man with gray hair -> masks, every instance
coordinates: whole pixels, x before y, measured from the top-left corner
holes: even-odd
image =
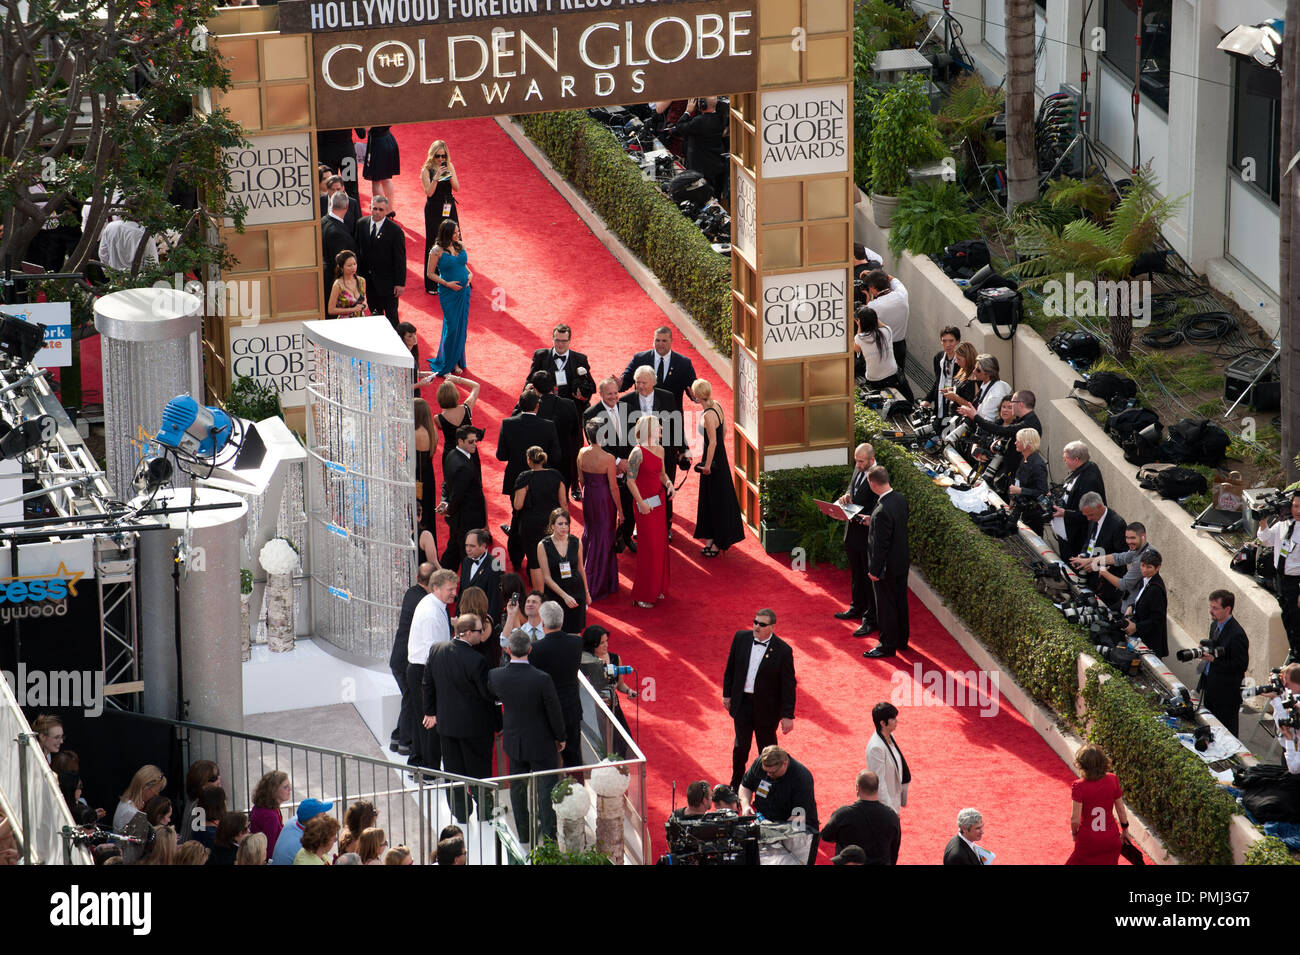
[[[570,767],[582,766],[581,735],[580,730],[582,711],[578,680],[578,672],[582,651],[582,642],[579,636],[562,632],[564,611],[557,601],[545,601],[538,612],[546,635],[532,646],[532,665],[550,676],[559,698],[564,720],[567,745],[563,751],[564,765]]]
[[[854,449],[854,467],[847,490],[836,502],[842,506],[851,504],[859,509],[845,524],[843,538],[851,575],[851,601],[847,610],[834,614],[836,619],[858,621],[860,625],[852,634],[856,637],[864,637],[877,630],[877,608],[869,571],[868,544],[870,515],[877,502],[877,497],[867,478],[867,472],[876,464],[873,446],[863,442]]]
[[[329,212],[321,219],[322,232],[323,276],[324,296],[322,300],[324,308],[328,308],[329,294],[335,279],[336,257],[343,251],[355,251],[356,243],[353,232],[353,226],[345,221],[351,201],[346,192],[338,191],[331,196]],[[331,318],[326,311],[325,318]]]
[[[504,707],[503,730],[503,748],[509,760],[509,771],[512,776],[559,768],[559,753],[566,749],[564,720],[554,684],[549,676],[530,665],[529,658],[533,645],[529,635],[521,629],[515,629],[506,640],[510,660],[503,666],[491,671],[488,677],[489,687]],[[553,837],[557,831],[554,809],[549,797],[554,781],[554,775],[542,775],[531,785],[528,779],[511,780],[510,799],[519,839],[526,846],[532,841],[530,799],[538,806],[540,834]]]
[[[976,845],[984,831],[984,821],[981,813],[973,808],[964,808],[958,813],[957,822],[959,834],[950,839],[944,851],[943,865],[987,865],[993,860],[993,853]]]
[[[1116,602],[1119,595],[1115,587],[1099,578],[1097,561],[1106,554],[1118,552],[1127,548],[1125,537],[1126,522],[1116,513],[1107,508],[1101,495],[1091,491],[1081,497],[1079,508],[1087,523],[1081,550],[1071,561],[1076,570],[1083,570],[1086,566],[1092,569],[1085,578],[1089,587],[1095,591],[1100,599],[1109,604]]]
[[[678,466],[689,466],[688,445],[679,401],[665,387],[658,387],[654,369],[648,364],[636,367],[633,377],[634,389],[619,400],[623,420],[627,423],[630,435],[635,433],[635,427],[639,418],[652,414],[658,418],[661,428],[660,443],[664,450],[663,459],[664,469],[670,482],[675,482]],[[666,504],[666,516],[669,526],[669,537],[671,541],[672,501],[670,497]],[[624,528],[630,537],[630,522],[625,521]]]
[[[1084,442],[1076,440],[1065,445],[1062,452],[1064,463],[1069,473],[1063,484],[1064,496],[1063,506],[1055,507],[1053,514],[1052,528],[1058,542],[1058,551],[1065,558],[1077,555],[1081,552],[1088,526],[1087,518],[1079,510],[1084,494],[1096,491],[1105,502],[1104,484],[1100,470],[1096,464],[1090,461],[1090,450]]]

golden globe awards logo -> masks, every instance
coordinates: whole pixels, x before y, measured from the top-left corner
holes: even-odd
[[[230,199],[240,201],[246,209],[245,225],[305,221],[318,217],[315,177],[312,172],[310,145],[308,133],[250,138],[248,147],[233,147],[223,150],[223,160],[230,176]],[[227,226],[233,225],[233,220],[227,219]]]
[[[767,360],[844,352],[847,345],[848,272],[844,268],[764,277],[762,308],[763,332],[763,356]]]
[[[314,370],[314,362],[306,345],[301,322],[279,322],[277,323],[234,326],[229,331],[229,362],[233,376],[247,376],[272,387],[278,392],[282,408],[299,407],[304,404],[304,390]]]
[[[763,92],[761,105],[762,173],[765,179],[796,175],[804,176],[847,171],[848,158],[848,86],[840,85],[819,88]]]

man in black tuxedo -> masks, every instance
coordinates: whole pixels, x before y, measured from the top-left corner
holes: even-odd
[[[1069,561],[1079,572],[1091,567],[1085,578],[1088,585],[1102,601],[1109,604],[1117,602],[1120,595],[1118,590],[1107,581],[1102,581],[1097,570],[1101,565],[1099,559],[1106,554],[1125,551],[1129,548],[1126,539],[1127,523],[1117,513],[1107,509],[1099,493],[1089,491],[1079,502],[1079,510],[1087,521],[1081,551]]]
[[[668,391],[673,397],[673,410],[682,411],[684,394],[688,393],[697,376],[690,359],[672,350],[673,334],[669,326],[661,326],[655,330],[654,347],[650,350],[636,353],[623,371],[620,389],[624,391],[634,386],[636,370],[646,365],[650,368],[655,380],[654,387]]]
[[[556,769],[560,766],[560,755],[566,747],[566,733],[563,715],[557,692],[551,677],[529,664],[529,656],[534,644],[523,630],[514,630],[508,638],[509,663],[490,671],[488,678],[489,687],[503,706],[503,748],[510,761],[509,772],[513,775]],[[529,780],[512,780],[510,787],[510,798],[519,839],[526,844],[531,841],[529,802]],[[556,820],[550,796],[555,776],[543,776],[536,784],[536,800],[539,810],[540,835],[555,837]]]
[[[485,527],[487,523],[486,503],[482,485],[481,471],[475,458],[479,432],[467,423],[456,429],[457,446],[444,457],[444,479],[442,500],[438,508],[446,515],[449,530],[448,542],[440,561],[445,569],[459,571],[462,559],[464,542],[469,531]]]
[[[867,865],[896,865],[901,839],[901,829],[897,812],[879,801],[879,779],[873,771],[861,770],[857,777],[857,801],[851,805],[837,808],[821,831],[822,841],[835,843],[838,852],[851,845],[856,845],[864,851]]]
[[[943,865],[983,865],[975,845],[983,835],[984,825],[982,814],[971,807],[960,811],[958,815],[958,823],[959,833],[950,840],[944,850]]]
[[[1152,547],[1142,552],[1139,562],[1142,580],[1134,600],[1129,609],[1131,620],[1125,632],[1140,639],[1154,654],[1162,658],[1168,655],[1167,624],[1167,593],[1164,582],[1159,573],[1162,561],[1161,555]]]
[[[591,398],[598,390],[590,371],[590,364],[586,355],[570,349],[572,333],[568,324],[557,324],[552,331],[553,347],[535,350],[526,380],[531,382],[535,373],[544,370],[550,372],[554,378],[556,395],[572,399],[580,416],[586,410]]]
[[[409,587],[403,598],[393,646],[390,655],[390,670],[399,688],[401,699],[398,724],[390,739],[390,750],[406,756],[410,755],[414,738],[417,705],[416,694],[408,684],[408,643],[411,621],[417,605],[430,591],[430,579],[436,568],[432,563],[424,562],[418,566],[416,583]]]
[[[340,175],[331,175],[325,179],[325,194],[321,198],[321,216],[328,214],[331,208],[332,198],[334,194],[343,193],[348,195],[349,201],[346,212],[342,214],[344,223],[349,230],[354,232],[357,224],[363,217],[359,198],[352,192],[347,191],[345,181]]]
[[[371,215],[359,221],[355,229],[355,239],[359,274],[366,279],[366,298],[371,314],[384,313],[395,330],[398,324],[398,299],[404,292],[407,278],[406,243],[404,232],[394,219],[388,219],[389,201],[382,193],[371,198]]]
[[[773,610],[765,608],[757,611],[753,619],[753,630],[740,630],[734,635],[722,682],[722,702],[732,718],[735,731],[732,759],[731,789],[737,790],[747,769],[751,737],[755,740],[760,751],[776,743],[778,722],[783,733],[788,734],[793,728],[797,684],[791,646],[774,634],[776,616]]]
[[[877,465],[868,470],[867,479],[878,500],[869,518],[868,545],[869,574],[873,584],[880,631],[880,641],[876,648],[864,652],[863,656],[870,659],[894,656],[897,650],[906,649],[909,641],[908,578],[910,563],[908,540],[908,524],[909,510],[906,498],[892,489],[888,472],[883,466]]]
[[[1215,590],[1209,596],[1209,608],[1212,621],[1209,633],[1209,646],[1203,648],[1201,677],[1198,685],[1201,701],[1229,732],[1236,736],[1238,732],[1238,719],[1241,702],[1241,685],[1248,665],[1249,643],[1244,630],[1232,615],[1236,596],[1229,590]]]
[[[490,552],[491,538],[485,526],[467,530],[464,541],[464,555],[461,561],[459,593],[463,595],[466,589],[472,586],[481,588],[487,596],[489,616],[495,621],[501,621],[500,590],[501,571]]]
[[[506,463],[501,492],[508,495],[513,494],[516,478],[527,468],[526,453],[529,447],[538,446],[546,453],[548,462],[556,463],[561,458],[557,431],[554,423],[538,416],[537,412],[540,402],[540,395],[529,388],[521,394],[517,406],[518,412],[501,423],[495,458]]]
[[[335,193],[331,198],[331,210],[321,219],[322,231],[323,271],[324,289],[323,310],[328,319],[329,296],[335,277],[336,260],[339,253],[348,250],[355,252],[356,241],[352,229],[345,224],[344,217],[350,199],[341,191]]]
[[[430,652],[423,679],[423,724],[426,729],[436,729],[440,739],[444,771],[483,780],[492,775],[492,746],[499,723],[493,694],[488,685],[489,664],[474,647],[484,641],[487,630],[479,617],[473,614],[463,614],[455,620],[454,639],[449,642],[435,643]],[[453,812],[461,823],[467,822],[468,810],[466,794],[458,789],[453,795]],[[487,818],[491,808],[490,797],[479,799],[479,818]]]
[[[874,448],[868,443],[862,443],[854,450],[855,465],[848,489],[837,501],[840,505],[853,504],[862,510],[845,523],[843,538],[851,573],[851,601],[848,610],[834,614],[836,619],[848,620],[857,619],[861,624],[852,635],[856,637],[864,637],[877,629],[877,612],[874,592],[868,567],[869,517],[877,502],[877,498],[867,479],[868,470],[875,465]]]
[[[1079,510],[1079,504],[1086,493],[1095,491],[1105,501],[1106,496],[1101,472],[1097,465],[1090,461],[1090,450],[1083,441],[1072,441],[1063,448],[1063,459],[1069,474],[1064,483],[1065,498],[1063,507],[1054,508],[1052,528],[1059,545],[1058,550],[1065,558],[1081,553],[1089,523]]]
[[[632,439],[626,418],[627,409],[619,400],[618,379],[611,376],[602,380],[598,386],[599,399],[583,413],[584,427],[589,439],[615,457],[618,483],[620,520],[615,542],[615,552],[620,552],[631,543],[634,526],[633,501],[626,479]],[[595,423],[594,440],[588,427]]]
[[[537,416],[554,424],[560,451],[557,458],[548,460],[548,464],[560,472],[572,497],[578,489],[576,483],[576,454],[582,439],[581,420],[573,402],[555,393],[553,376],[549,371],[541,370],[534,373],[528,387],[539,395]],[[581,498],[580,491],[575,497]]]
[[[675,483],[678,467],[689,467],[688,444],[683,417],[678,403],[667,389],[656,385],[655,372],[648,364],[637,368],[633,377],[634,389],[619,400],[623,418],[627,423],[629,443],[635,443],[635,429],[638,419],[645,415],[653,414],[658,417],[661,426],[660,443],[664,450],[664,469],[670,482]],[[671,525],[673,509],[672,498],[668,497],[665,515],[669,525],[669,539],[672,539]],[[620,533],[626,532],[629,543],[633,522],[626,519]]]
[[[579,636],[562,632],[563,610],[558,602],[546,601],[542,605],[539,612],[546,635],[533,646],[531,661],[534,667],[547,673],[553,681],[559,698],[564,720],[566,746],[563,752],[563,763],[568,768],[582,765],[581,729],[582,707],[577,676],[582,652],[582,642]]]

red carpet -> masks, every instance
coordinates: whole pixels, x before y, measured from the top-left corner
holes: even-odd
[[[611,629],[611,648],[637,669],[645,689],[639,707],[639,740],[648,760],[648,817],[658,853],[675,780],[679,806],[691,780],[727,781],[730,774],[731,721],[721,705],[720,680],[731,638],[759,607],[772,607],[779,617],[776,632],[794,646],[799,689],[795,729],[781,743],[815,775],[820,819],[854,799],[855,781],[872,728],[869,709],[897,689],[910,691],[914,663],[928,670],[974,671],[974,663],[913,597],[911,650],[895,660],[863,661],[864,641],[850,638],[851,626],[830,616],[847,605],[848,574],[829,567],[792,573],[787,558],[768,557],[753,537],[716,560],[703,560],[692,536],[698,486],[693,476],[676,498],[670,598],[652,611],[634,608],[629,594],[636,556],[623,554],[621,593],[596,604],[588,618]],[[595,378],[622,371],[634,351],[648,348],[663,315],[493,120],[471,120],[396,128],[403,160],[395,207],[406,234],[410,273],[401,316],[419,327],[421,358],[435,355],[442,321],[435,299],[422,290],[423,221],[419,169],[432,139],[446,139],[461,181],[460,216],[474,279],[467,354],[471,376],[484,381],[476,422],[489,428],[482,454],[491,528],[509,522],[506,498],[498,493],[502,465],[494,459],[496,429],[522,390],[532,351],[550,343],[550,328],[561,320],[574,327],[573,347],[589,356]],[[980,717],[980,708],[922,705],[918,686],[911,706],[902,706],[897,738],[914,774],[907,807],[902,810],[902,863],[938,864],[961,807],[979,807],[987,824],[983,843],[1003,863],[1061,863],[1069,855],[1070,772],[1019,714],[1002,705],[995,716]],[[689,356],[724,408],[732,408],[732,390],[679,333],[674,347]],[[627,713],[635,731],[638,713],[634,704]],[[688,418],[688,434],[696,434],[694,416]]]

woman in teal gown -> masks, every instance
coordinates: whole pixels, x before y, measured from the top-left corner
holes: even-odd
[[[443,317],[442,333],[437,357],[430,360],[430,367],[435,375],[459,374],[466,370],[465,354],[472,273],[467,269],[467,252],[462,243],[459,227],[455,220],[445,219],[439,228],[437,241],[431,250],[426,269],[427,276],[438,285],[438,295]]]

